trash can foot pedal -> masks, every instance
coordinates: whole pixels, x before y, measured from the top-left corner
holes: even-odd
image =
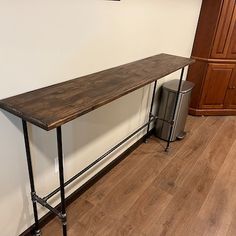
[[[183,138],[186,136],[186,132],[183,131],[183,133],[182,131],[179,135],[178,134],[176,138],[179,140],[185,139]]]

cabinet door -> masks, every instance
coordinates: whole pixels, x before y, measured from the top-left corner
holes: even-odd
[[[235,68],[233,72],[229,83],[228,88],[226,95],[225,102],[225,108],[229,108],[234,109],[236,108],[236,65]]]
[[[208,65],[208,68],[203,88],[203,94],[200,106],[202,107],[200,108],[224,108],[224,102],[229,82],[232,76],[234,65],[232,64],[213,64],[213,63]]]
[[[226,58],[228,53],[230,41],[232,34],[234,30],[234,22],[235,8],[236,2],[231,0],[225,0],[223,4],[222,11],[220,17],[216,34],[213,47],[211,56],[214,58]]]
[[[231,59],[235,59],[236,57],[236,0],[235,3],[234,13],[231,23],[231,28],[229,34],[230,38],[229,36],[229,45],[228,49],[227,58]]]

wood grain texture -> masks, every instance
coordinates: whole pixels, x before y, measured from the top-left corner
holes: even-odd
[[[206,119],[199,127],[195,132],[194,136],[190,136],[187,141],[184,145],[176,154],[176,158],[169,163],[161,172],[157,179],[155,180],[155,184],[159,186],[160,188],[173,195],[181,188],[187,175],[189,171],[195,164],[198,159],[198,157],[205,149],[214,136],[218,127],[222,126],[223,119],[215,118],[217,119],[211,118],[213,119]],[[207,128],[208,132],[206,134],[205,131]],[[201,134],[205,133],[205,135]]]
[[[236,232],[235,222],[236,210],[236,163],[235,159],[236,151],[236,117],[189,117],[186,129],[189,133],[183,141],[174,142],[171,151],[167,154],[161,151],[163,142],[153,137],[148,143],[140,146],[126,159],[117,166],[77,200],[75,204],[69,206],[68,236],[75,236],[79,235],[88,236],[155,236],[234,236]],[[51,235],[60,236],[60,227],[56,219],[43,228],[43,234],[47,236]],[[168,184],[168,180],[174,184]]]
[[[201,235],[208,236],[217,236],[226,235],[229,229],[230,224],[234,215],[236,205],[236,201],[229,201],[229,199],[236,199],[236,188],[235,184],[236,168],[236,160],[235,156],[236,150],[236,143],[235,141],[229,153],[226,157],[226,159],[221,168],[210,191],[199,212],[198,216],[195,220],[198,226],[197,232],[201,231]]]
[[[182,68],[194,62],[194,59],[190,59],[166,54],[160,54],[151,57],[106,70],[54,85],[11,97],[0,101],[0,108],[4,109],[15,115],[28,121],[46,130],[50,130],[59,126],[114,100],[165,76]]]
[[[187,173],[181,188],[176,192],[172,200],[159,219],[160,220],[155,221],[153,225],[147,233],[148,236],[157,235],[175,236],[190,235],[202,235],[202,234],[191,232],[191,228],[195,226],[193,221],[201,208],[206,198],[207,197],[217,175],[236,138],[235,132],[236,124],[236,118],[231,121],[229,120],[218,127],[213,139],[206,147],[202,154],[198,156],[196,163]],[[222,134],[224,134],[226,138],[222,139]]]

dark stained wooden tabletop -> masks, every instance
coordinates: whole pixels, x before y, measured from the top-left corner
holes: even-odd
[[[103,71],[88,75],[50,86],[25,93],[1,100],[0,101],[0,108],[1,108],[29,122],[46,130],[50,130],[62,125],[84,114],[131,92],[165,76],[194,62],[195,60],[166,54],[160,54]]]

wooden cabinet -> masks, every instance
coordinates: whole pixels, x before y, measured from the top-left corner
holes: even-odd
[[[236,0],[203,0],[196,34],[192,53],[192,57],[196,59],[196,63],[189,68],[187,80],[194,82],[196,85],[193,91],[190,107],[190,114],[197,115],[236,115]]]

